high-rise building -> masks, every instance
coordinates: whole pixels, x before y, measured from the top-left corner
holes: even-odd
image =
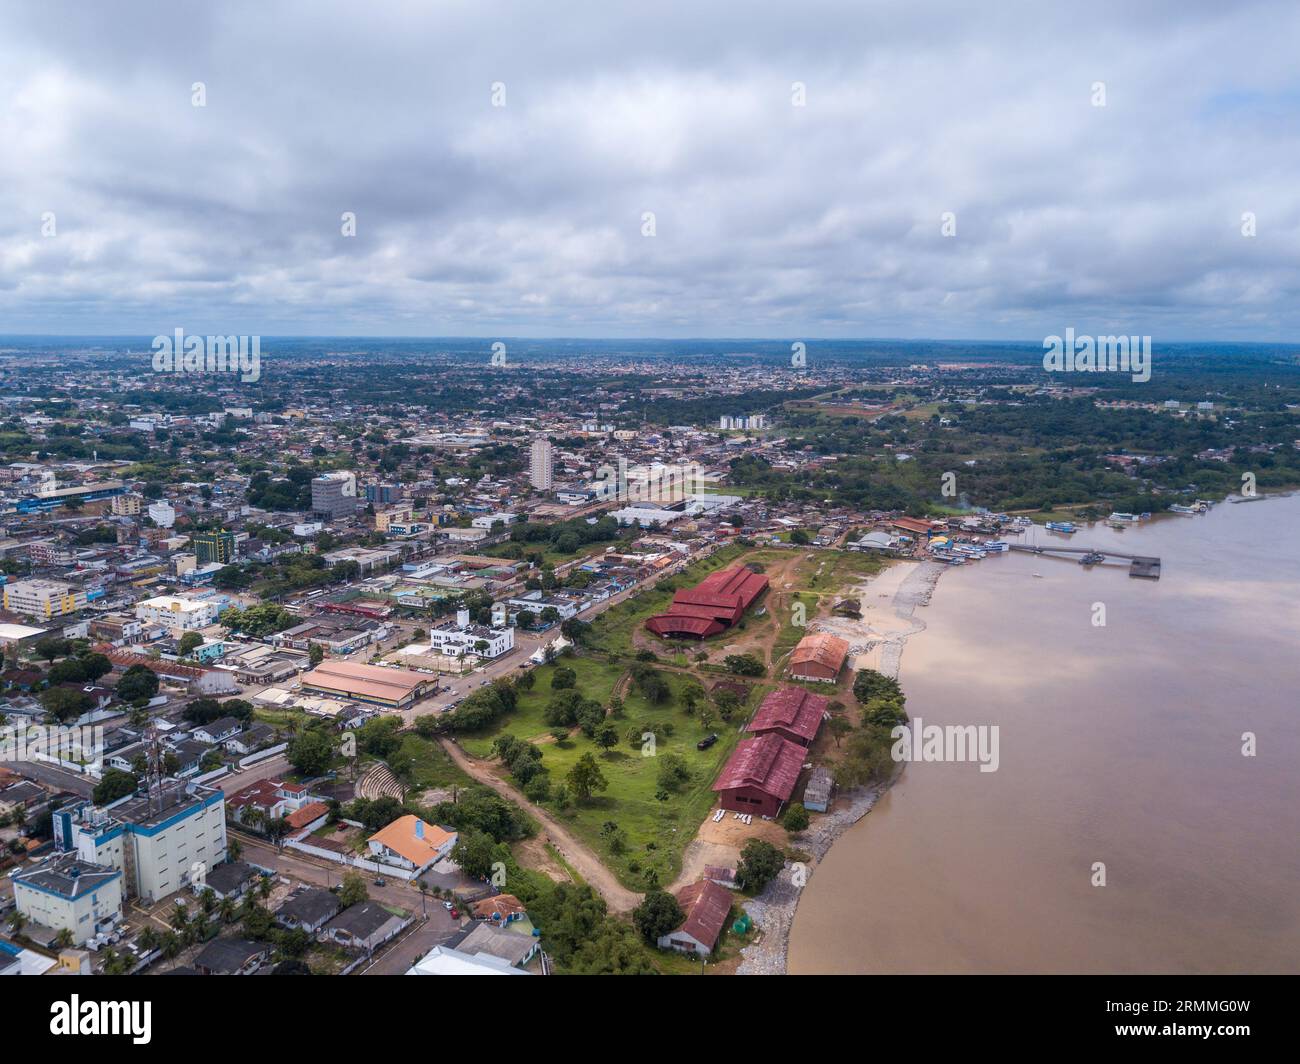
[[[364,487],[365,498],[368,503],[383,505],[391,505],[401,502],[405,496],[403,485],[399,484],[371,483]]]
[[[192,534],[191,541],[197,564],[204,565],[215,562],[226,566],[235,559],[235,538],[232,532],[221,529]]]
[[[357,510],[356,478],[352,472],[333,472],[314,478],[311,482],[312,511],[330,520],[335,520],[353,515]]]
[[[540,436],[532,442],[530,460],[530,482],[533,487],[539,490],[550,491],[553,486],[553,447],[549,439]]]

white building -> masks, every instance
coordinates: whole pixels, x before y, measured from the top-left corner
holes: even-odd
[[[31,922],[57,931],[66,929],[71,932],[74,945],[81,946],[100,932],[116,925],[122,916],[123,874],[120,870],[83,861],[72,854],[63,854],[17,874],[14,879],[14,899],[17,910]]]
[[[497,513],[489,515],[485,515],[474,518],[471,522],[471,527],[491,530],[495,524],[499,522],[507,526],[514,523],[519,515],[512,513]]]
[[[148,625],[162,626],[173,632],[184,632],[199,629],[214,623],[219,613],[219,605],[215,602],[188,598],[181,596],[158,596],[136,604],[135,611],[138,619]]]
[[[405,973],[409,975],[430,976],[493,975],[529,975],[532,974],[515,967],[507,960],[485,953],[470,955],[446,946],[436,946]]]
[[[549,491],[553,486],[553,446],[549,439],[540,436],[532,442],[530,456],[530,484],[538,490]]]
[[[429,643],[434,652],[457,657],[472,653],[484,658],[497,658],[513,649],[515,644],[514,629],[509,627],[497,628],[469,624],[467,612],[462,611],[456,628],[446,629],[434,629],[429,632]]]
[[[685,517],[684,511],[661,509],[653,506],[643,505],[622,508],[613,512],[609,515],[613,517],[623,526],[637,524],[644,528],[649,528],[655,525],[666,526]]]
[[[208,870],[227,859],[227,844],[223,792],[214,788],[167,779],[149,794],[141,793],[100,808],[82,798],[59,809],[53,816],[54,844],[59,853],[74,853],[83,862],[123,872],[126,896],[138,896],[149,905],[203,878]]]
[[[170,528],[174,525],[176,514],[175,508],[163,499],[150,504],[146,511],[148,516],[161,528]]]
[[[65,583],[41,579],[31,579],[6,584],[3,588],[3,608],[28,616],[47,619],[74,613],[86,607],[86,593]]]

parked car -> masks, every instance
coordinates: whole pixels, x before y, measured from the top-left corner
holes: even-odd
[[[717,733],[711,733],[697,743],[697,750],[706,750],[712,746],[717,741],[719,737]]]
[[[454,909],[453,903],[449,901],[444,901],[442,904],[446,910],[451,911]]]
[[[382,887],[386,886],[386,880],[382,876],[378,876],[373,881],[374,885],[378,887]]]

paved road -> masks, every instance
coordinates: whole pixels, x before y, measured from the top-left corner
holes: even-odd
[[[66,790],[85,798],[91,798],[96,781],[92,778],[57,766],[41,762],[18,761],[9,763],[11,768],[26,779],[62,790]]]

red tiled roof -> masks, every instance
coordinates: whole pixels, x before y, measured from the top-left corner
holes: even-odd
[[[783,738],[774,732],[768,732],[760,736],[740,741],[712,787],[715,792],[749,787],[757,789],[784,802],[790,797],[799,776],[807,751],[797,744]]]
[[[320,801],[315,801],[307,804],[295,811],[288,814],[285,818],[291,829],[298,829],[325,815],[329,810],[328,804]]]
[[[751,733],[758,734],[783,729],[810,741],[815,738],[830,702],[829,698],[797,687],[783,687],[771,693],[764,699],[747,729]]]
[[[726,888],[709,880],[700,880],[680,890],[676,897],[686,917],[682,925],[673,931],[687,934],[710,948],[714,946],[729,914],[732,902],[732,895]]]

